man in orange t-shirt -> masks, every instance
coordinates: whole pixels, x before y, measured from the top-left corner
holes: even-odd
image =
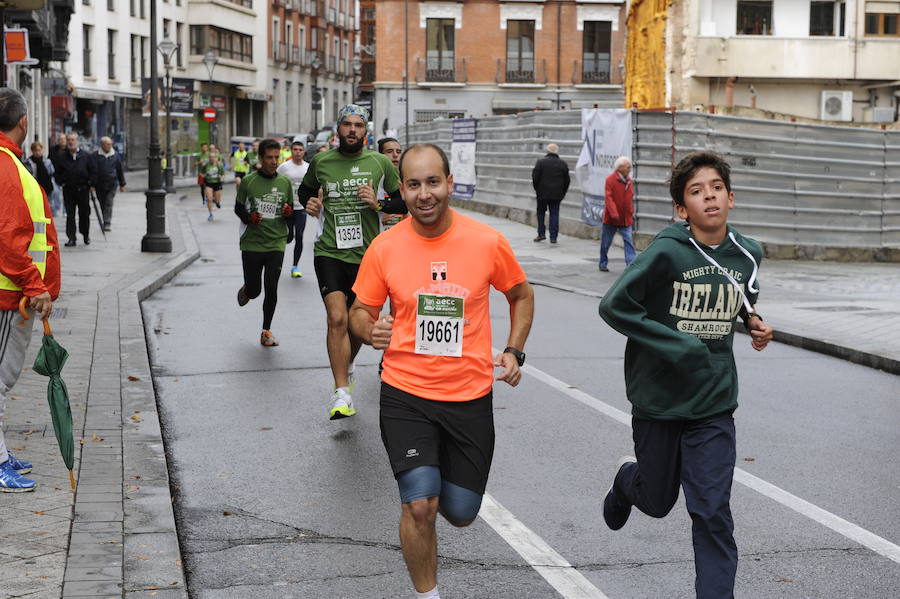
[[[376,237],[364,255],[353,290],[357,296],[350,313],[351,331],[366,343],[385,351],[380,406],[381,433],[401,495],[400,539],[407,566],[419,598],[439,599],[436,576],[437,552],[435,521],[438,510],[454,526],[467,526],[477,517],[490,469],[494,443],[492,388],[495,366],[504,369],[496,379],[517,386],[525,356],[522,351],[533,320],[534,294],[507,240],[498,231],[448,208],[453,183],[446,154],[434,144],[419,144],[408,148],[400,159],[401,193],[411,217]],[[492,359],[489,299],[491,286],[504,293],[510,305],[511,325],[506,349]],[[386,299],[391,299],[395,315],[379,316]]]

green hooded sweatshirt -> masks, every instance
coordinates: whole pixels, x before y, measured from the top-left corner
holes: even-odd
[[[660,420],[694,420],[734,411],[737,407],[738,381],[732,348],[735,319],[746,301],[755,304],[758,293],[755,277],[763,252],[758,243],[741,235],[730,226],[722,243],[714,249],[694,240],[686,223],[671,225],[659,233],[647,249],[636,258],[604,296],[599,307],[600,316],[614,329],[628,337],[625,354],[626,392],[636,418]],[[733,283],[719,268],[731,275]]]

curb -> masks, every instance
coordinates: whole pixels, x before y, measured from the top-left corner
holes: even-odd
[[[173,216],[170,212],[167,221],[175,250],[171,256],[162,256],[115,286],[111,285],[99,291],[97,320],[84,427],[105,437],[109,451],[88,444],[82,445],[78,477],[79,493],[75,497],[74,514],[66,557],[62,597],[107,596],[150,597],[163,588],[166,597],[188,598],[174,518],[167,466],[151,374],[140,302],[200,256],[193,236],[184,234],[179,221],[187,219],[183,215]],[[114,315],[118,318],[100,318],[101,314]]]
[[[886,356],[842,346],[776,328],[773,334],[773,340],[783,344],[823,354],[871,368],[881,370],[889,374],[900,375],[900,361]],[[603,294],[581,288],[573,287],[542,280],[529,278],[529,282],[535,286],[539,286],[598,299],[602,299]],[[736,331],[746,334],[746,330],[741,322],[736,322]]]

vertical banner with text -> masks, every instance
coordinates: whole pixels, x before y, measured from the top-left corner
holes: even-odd
[[[476,169],[475,165],[476,145],[476,131],[477,123],[476,119],[453,119],[451,154],[451,173],[454,179],[454,185],[453,196],[462,199],[473,199],[476,183]]]
[[[583,145],[575,170],[583,192],[582,221],[593,226],[601,226],[605,192],[605,179],[613,170],[615,160],[622,155],[631,159],[632,149],[632,128],[631,111],[627,109],[582,109],[582,133]]]

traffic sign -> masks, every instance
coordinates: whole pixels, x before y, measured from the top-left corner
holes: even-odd
[[[204,109],[203,113],[203,117],[207,122],[211,122],[215,121],[217,113],[216,109],[212,107],[209,107]]]

